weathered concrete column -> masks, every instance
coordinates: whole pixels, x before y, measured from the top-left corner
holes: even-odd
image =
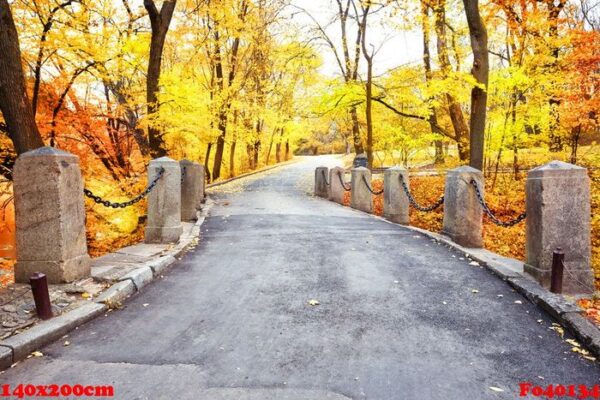
[[[344,195],[345,191],[342,181],[344,181],[344,176],[345,172],[344,168],[340,167],[333,167],[329,172],[329,180],[330,184],[329,191],[329,200],[343,205]]]
[[[351,207],[366,212],[371,213],[373,210],[373,206],[372,195],[364,181],[365,180],[371,185],[371,171],[364,167],[352,168],[351,175]]]
[[[328,198],[328,187],[327,183],[328,169],[329,168],[321,166],[316,168],[315,173],[315,195],[324,198]]]
[[[197,163],[192,162],[188,160],[182,160],[180,163],[182,177],[181,182],[181,221],[193,221],[197,220],[197,211],[201,209],[201,204],[204,194],[204,167]]]
[[[585,168],[559,161],[554,161],[529,171],[526,186],[526,263],[523,269],[545,287],[549,287],[552,265],[552,253],[558,246],[565,252],[563,282],[563,292],[573,294],[592,293],[594,288],[594,279],[590,264],[591,251],[590,224],[590,181]]]
[[[45,274],[49,283],[70,282],[90,276],[90,258],[87,252],[83,187],[78,156],[50,147],[43,147],[23,154],[18,157],[13,171],[16,220],[17,262],[15,266],[15,281],[28,284],[30,275],[34,272],[41,272]]]
[[[147,224],[145,232],[145,243],[174,243],[178,241],[183,230],[181,222],[181,172],[179,163],[176,161],[167,157],[162,157],[150,161],[148,168],[148,182],[152,182],[162,167],[165,171],[163,175],[158,181],[155,187],[150,193],[148,197],[148,213]]]
[[[482,172],[476,169],[468,166],[462,166],[448,171],[445,183],[443,227],[443,233],[451,237],[453,241],[465,247],[478,248],[483,247],[482,232],[482,224],[483,210],[477,198],[475,188],[469,183],[473,179],[476,181],[482,193],[484,189]]]
[[[407,187],[409,187],[409,175],[407,170],[401,167],[396,166],[387,169],[384,173],[384,194],[383,214],[385,218],[397,223],[407,225],[409,224],[409,201],[401,185],[400,178],[402,176]]]

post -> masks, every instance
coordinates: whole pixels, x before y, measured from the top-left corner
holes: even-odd
[[[366,212],[371,213],[373,209],[373,204],[372,195],[365,183],[364,180],[370,184],[371,184],[371,171],[364,167],[352,168],[351,175],[351,207]]]
[[[409,200],[401,185],[400,178],[402,177],[407,187],[409,188],[409,176],[407,170],[398,166],[397,166],[386,169],[384,173],[384,196],[383,213],[384,217],[394,222],[405,225],[409,225]]]
[[[90,276],[90,258],[87,252],[85,224],[85,210],[82,180],[78,156],[50,147],[43,147],[25,153],[18,157],[13,171],[16,220],[17,261],[15,267],[15,282],[26,283],[35,271],[45,274],[49,283],[59,283],[70,282]]]
[[[345,190],[343,185],[345,170],[341,167],[333,167],[329,172],[330,191],[329,192],[329,200],[343,205],[344,200],[344,196]]]
[[[328,187],[327,182],[328,168],[323,166],[316,168],[315,173],[315,190],[314,188],[315,195],[324,198],[328,198]]]
[[[53,314],[49,295],[47,278],[43,273],[37,272],[32,274],[30,278],[30,283],[31,287],[37,314],[40,319],[45,320],[52,318]]]
[[[154,189],[150,193],[148,197],[148,211],[147,226],[145,232],[145,243],[177,243],[183,230],[181,222],[181,172],[179,163],[176,161],[167,157],[162,157],[150,161],[148,169],[148,182],[154,180],[161,168],[164,168],[163,176],[159,179]]]
[[[471,180],[475,180],[479,187],[482,194],[484,189],[482,172],[469,166],[462,166],[448,171],[445,183],[443,227],[442,233],[451,237],[453,241],[462,246],[472,248],[481,248],[483,244],[482,235],[482,224],[483,210],[477,198],[475,188],[470,184]]]
[[[197,221],[197,213],[200,209],[204,194],[204,168],[199,164],[187,160],[180,161],[181,174],[181,221]]]
[[[550,287],[553,250],[560,246],[565,252],[564,260],[565,276],[563,282],[563,292],[567,294],[584,294],[593,292],[594,279],[590,264],[591,252],[590,183],[586,168],[559,161],[552,161],[529,172],[526,184],[526,261],[524,270],[546,288]]]
[[[557,248],[553,253],[552,263],[550,291],[554,293],[562,293],[562,287],[564,264],[564,253],[561,248]]]

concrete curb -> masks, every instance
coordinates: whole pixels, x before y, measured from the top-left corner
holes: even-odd
[[[398,224],[379,216],[367,213],[338,204],[342,207],[349,208],[361,214],[369,215],[384,222],[405,228],[423,235],[462,253],[467,257],[477,262],[507,283],[531,302],[547,313],[569,331],[583,345],[588,348],[593,355],[600,359],[600,329],[580,313],[584,312],[576,303],[562,295],[554,294],[540,285],[530,277],[524,273],[522,261],[502,256],[485,249],[475,248],[466,248],[454,242],[447,236],[416,227]]]
[[[11,357],[6,357],[6,353],[3,349],[0,368],[5,369],[9,367],[16,362],[26,358],[30,353],[60,338],[75,328],[89,321],[103,313],[107,310],[107,306],[102,304],[94,303],[90,303],[52,319],[42,322],[26,331],[5,340],[0,343],[0,347],[4,349],[10,349]]]
[[[171,250],[149,261],[142,263],[140,267],[128,273],[110,287],[101,293],[94,301],[46,321],[42,321],[28,330],[8,338],[0,342],[0,370],[6,369],[15,363],[26,358],[33,352],[59,339],[69,332],[102,314],[111,307],[118,305],[128,297],[132,295],[161,275],[179,259],[190,247],[196,243],[200,233],[200,228],[214,203],[208,198],[195,224],[187,235],[183,234],[178,244]]]

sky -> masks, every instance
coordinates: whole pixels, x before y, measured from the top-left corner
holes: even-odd
[[[378,50],[374,61],[374,75],[379,75],[398,66],[411,63],[420,62],[422,58],[422,37],[420,32],[395,29],[382,23],[383,18],[376,16],[370,16],[369,27],[367,34],[367,46],[372,45]],[[324,28],[335,17],[337,8],[336,0],[294,0],[289,12],[294,14],[293,19],[297,25],[304,26],[303,32],[308,36],[311,28],[315,28],[315,24],[308,15],[293,6],[300,7],[310,13]],[[320,72],[328,76],[340,76],[340,69],[330,48],[321,41],[320,52],[323,59],[323,65]],[[327,27],[326,32],[335,44],[341,44],[340,22],[336,21]],[[361,56],[360,67],[360,72],[364,74],[366,67],[366,61]],[[353,40],[356,34],[356,27],[352,26],[349,36]]]

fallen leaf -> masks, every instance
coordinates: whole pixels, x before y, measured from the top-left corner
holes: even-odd
[[[69,341],[65,341],[63,344],[65,347],[70,345],[70,342]]]
[[[490,386],[489,389],[493,390],[491,391],[500,392],[504,392],[504,390],[500,388],[492,386]]]
[[[479,293],[479,290],[475,289],[472,289],[472,293]]]
[[[514,301],[515,304],[522,304],[522,301],[518,300]]]
[[[577,347],[581,347],[581,346],[578,342],[573,339],[566,339],[565,341],[573,346]]]
[[[43,353],[39,351],[35,351],[31,353],[32,356],[37,357],[42,357],[43,355]]]
[[[477,263],[479,262],[473,261],[468,264],[474,266],[478,266],[481,264]]]
[[[144,302],[143,307],[147,307],[149,304],[150,303],[145,303]]]
[[[91,297],[91,295],[89,293],[85,292],[81,294],[81,298],[82,297],[86,299]]]
[[[312,306],[316,306],[320,304],[320,302],[318,300],[314,299],[310,299],[308,302],[308,304]]]

